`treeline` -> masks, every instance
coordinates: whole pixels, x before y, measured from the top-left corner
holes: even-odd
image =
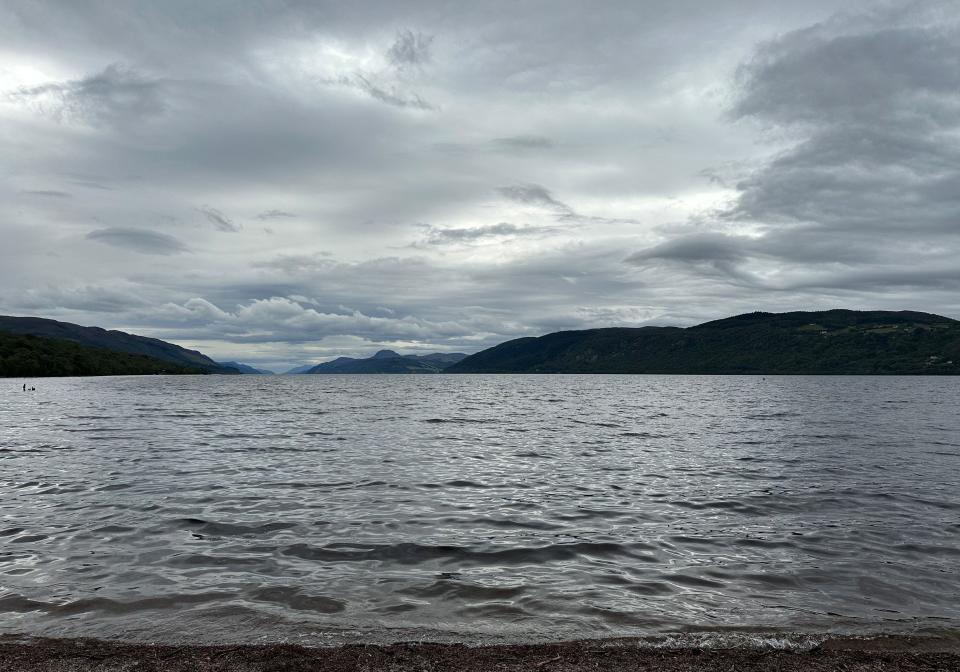
[[[0,332],[0,377],[94,376],[107,375],[192,374],[206,373],[203,369],[182,366],[146,356],[105,350],[80,345],[69,341]]]
[[[614,328],[559,332],[540,337],[515,339],[473,355],[446,369],[453,373],[652,373],[675,374],[886,374],[960,375],[960,322],[939,316],[917,313],[834,311],[815,313],[756,313],[724,319],[685,329],[672,327]]]

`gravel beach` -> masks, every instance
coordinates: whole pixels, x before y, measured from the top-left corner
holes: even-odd
[[[715,648],[653,646],[641,640],[594,640],[547,644],[525,644],[470,646],[460,644],[400,643],[385,645],[350,645],[328,648],[310,648],[287,644],[203,646],[126,643],[87,639],[45,639],[7,635],[0,637],[0,668],[5,672],[101,672],[144,671],[169,672],[208,671],[269,672],[386,670],[400,672],[452,670],[474,671],[541,670],[552,672],[651,670],[676,672],[777,670],[811,672],[831,670],[875,672],[960,670],[960,646],[955,638],[913,637],[831,638],[808,650],[753,647]]]

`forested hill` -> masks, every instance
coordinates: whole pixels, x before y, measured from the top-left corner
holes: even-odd
[[[85,326],[37,317],[24,317],[0,316],[0,331],[14,334],[38,336],[51,339],[70,341],[83,346],[120,353],[142,355],[173,364],[179,367],[202,370],[201,372],[239,374],[237,369],[223,366],[199,352],[157,339],[131,334],[125,332]]]
[[[0,377],[83,376],[108,375],[183,374],[207,373],[206,369],[178,365],[143,355],[116,352],[80,345],[71,341],[4,332],[0,332]]]
[[[750,313],[685,328],[670,327],[608,328],[553,333],[537,338],[523,338],[509,341],[471,356],[445,370],[450,373],[678,373],[701,374],[960,374],[960,321],[927,313],[911,312],[831,310],[822,312]]]

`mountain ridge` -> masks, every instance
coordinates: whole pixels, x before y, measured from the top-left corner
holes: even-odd
[[[360,358],[342,357],[319,364],[306,371],[307,374],[364,374],[387,373],[394,374],[425,374],[440,373],[449,366],[468,356],[464,353],[432,353],[425,355],[401,355],[391,350],[381,350],[368,358]]]
[[[514,339],[475,354],[449,367],[445,373],[632,373],[703,374],[960,374],[960,321],[937,315],[912,311],[854,311],[839,309],[827,311],[798,311],[783,313],[754,312],[714,320],[690,327],[618,327],[556,332],[542,336]]]
[[[200,368],[183,366],[144,355],[119,352],[82,345],[73,341],[0,331],[0,377],[96,376],[109,375],[164,375],[204,374],[209,372]]]
[[[269,370],[256,368],[246,364],[234,361],[222,361],[217,362],[220,366],[230,368],[237,369],[242,374],[265,375],[272,375],[275,373]]]
[[[210,373],[235,374],[241,373],[236,369],[224,366],[198,351],[185,348],[156,338],[141,336],[117,330],[107,330],[100,327],[92,327],[38,317],[0,316],[0,331],[17,335],[27,335],[72,342],[79,345],[104,350],[135,355],[141,355],[180,366],[199,370]]]

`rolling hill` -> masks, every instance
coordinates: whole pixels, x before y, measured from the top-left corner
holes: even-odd
[[[82,345],[71,341],[42,337],[26,334],[13,334],[0,331],[0,377],[90,376],[107,375],[190,374],[202,374],[208,372],[202,368],[184,366],[138,354],[121,353]]]
[[[819,312],[751,313],[722,319],[687,328],[670,327],[606,328],[551,333],[544,336],[511,340],[468,357],[446,369],[447,373],[674,373],[697,374],[960,374],[960,321],[927,313],[913,312],[832,310]]]
[[[135,335],[120,331],[108,330],[97,327],[89,327],[37,317],[24,317],[0,316],[0,332],[17,335],[28,335],[61,341],[66,341],[97,350],[143,356],[199,372],[233,374],[240,373],[237,369],[222,365],[199,352],[157,339]]]

